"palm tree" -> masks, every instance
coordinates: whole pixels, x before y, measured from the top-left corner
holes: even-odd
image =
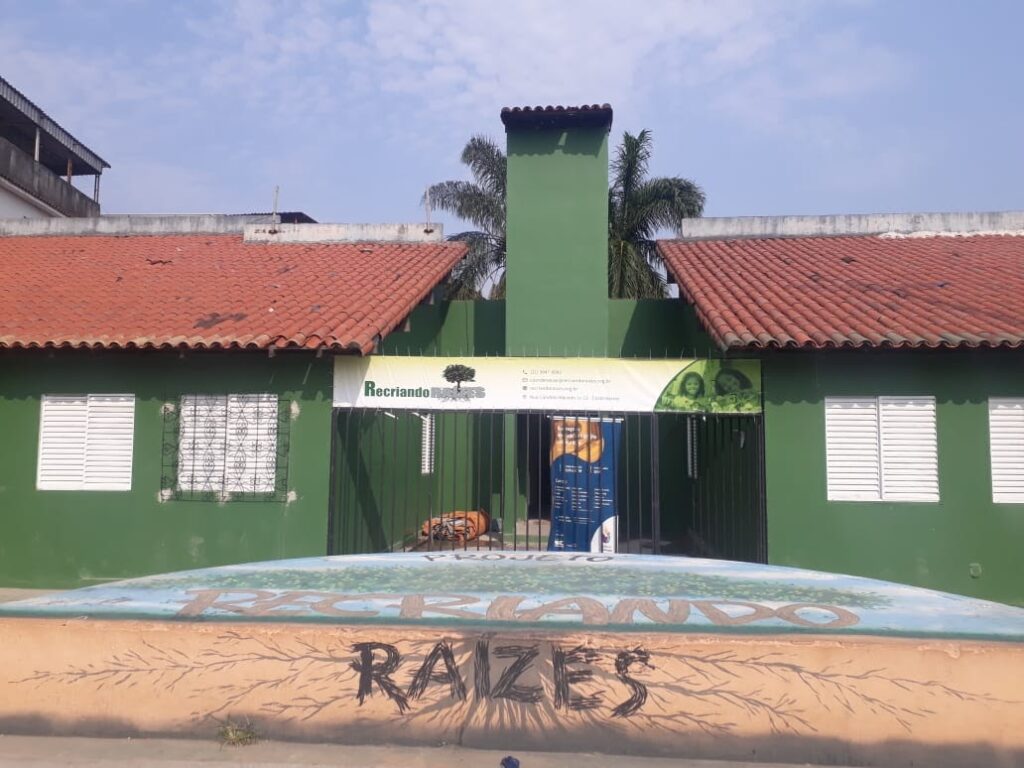
[[[660,228],[678,230],[681,219],[702,215],[705,195],[694,182],[678,177],[646,178],[652,143],[651,132],[644,130],[635,136],[625,132],[612,165],[613,176],[609,191],[609,251],[608,255],[609,295],[614,298],[659,298],[665,295],[664,271],[656,251],[654,237]],[[461,159],[470,169],[475,181],[446,181],[431,186],[425,196],[435,206],[474,224],[480,229],[453,235],[450,239],[466,242],[470,248],[467,255],[453,274],[449,289],[449,298],[479,298],[484,286],[491,285],[490,298],[504,297],[506,195],[506,156],[490,138],[475,135],[464,148]]]
[[[609,248],[608,261],[609,295],[613,298],[661,298],[665,296],[664,268],[658,255],[654,238],[659,229],[668,228],[678,232],[682,219],[701,216],[706,196],[697,184],[681,177],[646,178],[652,143],[651,131],[643,130],[638,134],[624,133],[611,168],[612,176],[609,192]]]
[[[503,151],[489,138],[477,135],[471,138],[463,150],[460,160],[470,168],[474,181],[447,181],[432,185],[424,196],[431,204],[475,225],[479,230],[455,234],[450,239],[467,243],[469,251],[453,273],[448,290],[448,298],[459,299],[480,298],[482,289],[489,283],[493,283],[489,298],[501,298],[504,294],[505,236],[506,208],[506,158]]]

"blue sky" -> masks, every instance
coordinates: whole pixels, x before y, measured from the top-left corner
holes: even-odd
[[[528,0],[209,1],[73,0],[0,0],[0,73],[112,164],[101,189],[104,212],[238,212],[270,209],[275,184],[281,187],[281,209],[306,211],[323,222],[421,220],[420,195],[429,182],[466,176],[457,158],[468,135],[482,133],[504,140],[498,113],[503,105],[610,102],[616,111],[612,137],[649,127],[656,141],[652,172],[694,178],[708,193],[707,215],[799,214],[915,210],[999,210],[1024,208],[1024,101],[1021,97],[1023,3],[1012,0],[967,3],[948,0]]]

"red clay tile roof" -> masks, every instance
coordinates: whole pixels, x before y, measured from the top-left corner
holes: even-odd
[[[599,104],[573,106],[545,106],[503,107],[499,116],[506,127],[560,128],[577,126],[610,127],[613,119],[613,111],[610,104]]]
[[[172,235],[160,236],[0,237],[0,348],[68,347],[109,348],[326,348],[333,351],[370,352],[376,336],[388,334],[446,276],[466,250],[462,243],[245,244],[241,235]]]
[[[684,241],[659,241],[658,247],[685,298],[695,305],[698,316],[711,335],[723,348],[931,347],[1017,347],[1024,344],[1024,236],[981,235],[977,236],[887,238],[875,236],[818,237]]]

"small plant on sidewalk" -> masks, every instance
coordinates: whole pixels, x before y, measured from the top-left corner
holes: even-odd
[[[219,725],[217,733],[221,746],[246,746],[256,743],[259,739],[259,734],[255,726],[250,719],[246,718],[236,721],[229,717]]]

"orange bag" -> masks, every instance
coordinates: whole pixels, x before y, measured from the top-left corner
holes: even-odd
[[[421,530],[421,537],[437,540],[465,542],[474,540],[490,528],[490,517],[484,510],[471,510],[469,511],[456,511],[445,513],[438,517],[433,517],[423,523]]]

